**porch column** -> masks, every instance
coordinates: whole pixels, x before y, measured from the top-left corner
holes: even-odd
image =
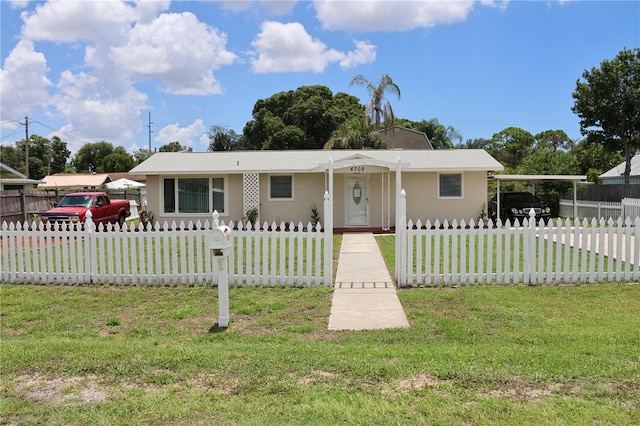
[[[395,232],[397,233],[401,225],[400,210],[400,200],[402,188],[401,181],[401,163],[400,156],[397,157],[396,174],[396,181],[395,214]]]
[[[327,287],[331,286],[333,277],[333,221],[334,209],[333,200],[334,187],[333,164],[332,158],[329,158],[329,165],[328,169],[329,173],[329,178],[328,191],[325,191],[324,198],[324,275],[323,284]]]

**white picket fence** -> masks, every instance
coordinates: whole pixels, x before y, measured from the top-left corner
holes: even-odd
[[[577,200],[574,206],[573,200],[565,199],[561,199],[559,203],[560,217],[585,218],[590,219],[594,217],[598,219],[602,218],[606,220],[610,218],[616,219],[620,218],[624,219],[629,218],[633,221],[636,217],[640,217],[640,199],[634,198],[624,198],[619,202],[590,201],[582,200]]]
[[[396,278],[399,287],[418,286],[435,286],[508,284],[549,284],[590,283],[607,281],[636,282],[640,279],[640,239],[637,234],[640,229],[640,216],[632,220],[585,220],[576,222],[559,220],[543,227],[529,226],[528,220],[521,226],[513,226],[508,222],[503,223],[465,221],[425,223],[401,220],[400,232],[396,232]]]
[[[57,284],[64,285],[97,284],[164,286],[188,285],[193,286],[217,284],[217,262],[213,260],[208,239],[214,224],[199,221],[195,223],[157,223],[145,231],[132,226],[104,231],[96,230],[93,223],[89,222],[81,229],[68,229],[55,226],[48,229],[36,223],[14,224],[3,223],[1,238],[1,281],[5,283]],[[230,286],[331,286],[331,273],[325,276],[323,266],[326,240],[320,224],[315,225],[264,223],[262,229],[245,229],[242,222],[229,224],[240,229],[232,231],[233,244],[228,266]]]

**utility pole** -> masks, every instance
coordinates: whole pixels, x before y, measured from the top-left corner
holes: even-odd
[[[25,126],[25,134],[26,132],[25,141],[25,175],[28,180],[29,176],[29,140],[28,121],[29,119],[27,115],[25,118],[25,123],[19,123]]]
[[[148,157],[150,157],[152,152],[151,149],[151,132],[152,134],[151,125],[152,123],[151,118],[151,114],[149,111],[148,116],[148,126],[147,126],[149,130],[148,139],[149,137],[148,145],[149,143],[148,150]]]

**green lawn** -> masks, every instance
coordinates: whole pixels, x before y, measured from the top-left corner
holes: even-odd
[[[89,287],[68,287],[0,285],[0,424],[108,425],[121,424],[162,425],[261,424],[640,424],[640,285],[607,284],[590,286],[484,287],[413,289],[397,291],[412,327],[406,329],[347,332],[327,331],[331,300],[330,288],[291,289],[231,288],[231,324],[226,330],[217,329],[217,289],[211,288]]]

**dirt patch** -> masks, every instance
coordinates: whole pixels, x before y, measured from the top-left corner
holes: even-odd
[[[425,373],[421,373],[406,379],[398,380],[397,386],[401,389],[421,390],[425,388],[432,388],[446,382],[445,380],[442,380],[435,376]]]
[[[95,377],[48,377],[38,374],[28,376],[24,375],[20,376],[16,379],[18,383],[16,389],[24,393],[25,398],[42,404],[71,406],[76,405],[100,403],[108,399],[106,392],[100,390]]]
[[[335,373],[319,370],[312,370],[311,375],[299,378],[297,382],[301,385],[308,385],[320,382],[325,382],[336,377]]]

